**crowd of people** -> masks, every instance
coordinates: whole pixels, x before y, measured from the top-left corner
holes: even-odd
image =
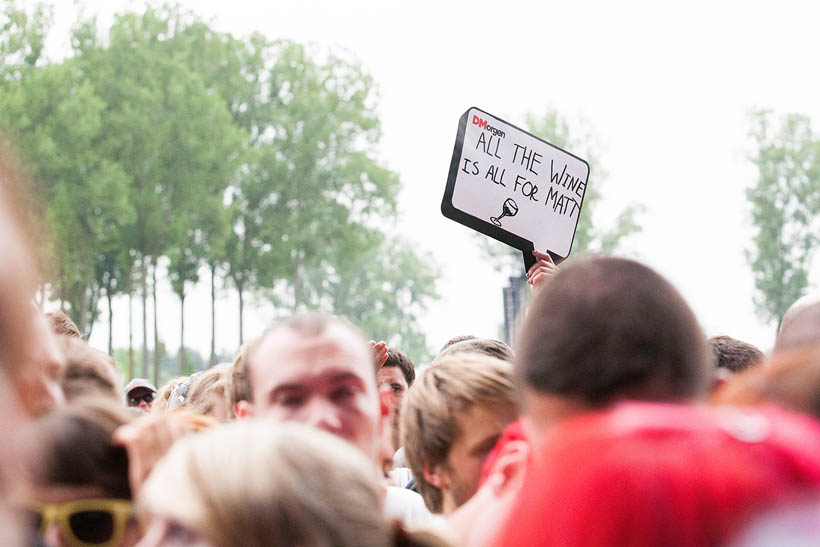
[[[632,259],[597,256],[575,258],[558,268],[547,254],[535,253],[537,262],[528,273],[533,297],[514,344],[456,334],[430,363],[414,363],[398,349],[370,339],[347,319],[313,312],[286,317],[239,350],[233,361],[156,386],[141,377],[125,383],[110,356],[89,346],[66,313],[44,314],[32,304],[37,270],[29,235],[6,184],[16,173],[0,164],[0,404],[0,545],[43,546],[590,546],[750,546],[820,545],[820,299],[804,297],[783,318],[772,355],[726,335],[708,339],[681,294],[656,271]]]

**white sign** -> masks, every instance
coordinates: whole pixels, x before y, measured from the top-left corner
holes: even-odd
[[[583,160],[477,108],[471,108],[462,116],[442,208],[444,215],[524,251],[535,249],[565,258],[570,252],[589,176],[589,165]]]

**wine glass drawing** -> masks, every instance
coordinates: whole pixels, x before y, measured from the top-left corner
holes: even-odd
[[[518,206],[514,200],[508,197],[503,204],[502,209],[502,214],[497,217],[489,217],[492,223],[497,226],[502,226],[500,220],[507,216],[511,217],[516,215],[518,211]]]

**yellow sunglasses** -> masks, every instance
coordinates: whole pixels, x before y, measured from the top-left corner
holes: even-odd
[[[49,526],[54,522],[59,526],[63,536],[71,547],[115,547],[120,543],[129,519],[134,515],[132,502],[122,499],[96,498],[88,498],[57,504],[35,502],[23,504],[22,509],[30,514],[32,527],[39,530],[40,536],[44,535]]]

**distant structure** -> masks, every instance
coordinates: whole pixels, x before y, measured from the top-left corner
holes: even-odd
[[[526,280],[526,275],[522,274],[518,276],[511,276],[509,279],[509,285],[503,288],[504,326],[504,341],[511,346],[513,346],[521,319],[525,314],[529,296],[528,286]]]

